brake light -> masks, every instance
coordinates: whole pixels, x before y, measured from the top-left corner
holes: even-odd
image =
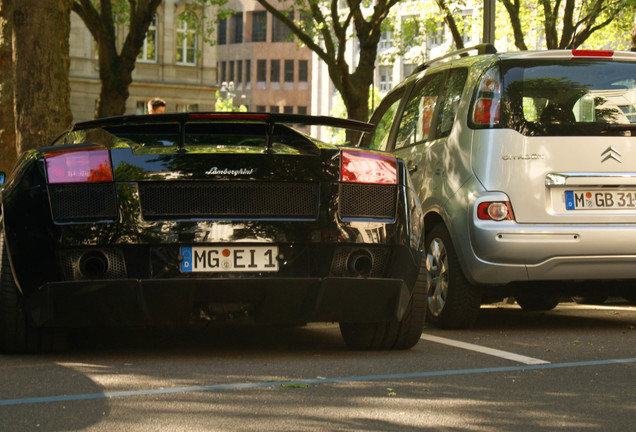
[[[343,150],[341,153],[341,181],[346,182],[362,183],[381,184],[397,184],[397,161],[394,157],[387,155],[357,151]]]
[[[487,71],[482,78],[478,86],[477,97],[473,110],[473,122],[477,125],[488,125],[493,126],[499,123],[500,103],[500,97],[501,93],[499,75],[499,69],[495,66]]]
[[[499,104],[497,100],[489,99],[482,98],[477,100],[475,105],[473,117],[474,123],[482,125],[489,124],[497,124],[499,121]]]
[[[613,51],[611,50],[572,50],[572,55],[576,57],[612,57],[613,55]]]
[[[483,202],[478,205],[477,215],[480,220],[492,220],[497,221],[510,220],[514,220],[514,215],[511,206],[509,202]]]
[[[98,148],[80,148],[82,149],[62,150],[58,150],[50,151],[45,153],[46,167],[49,184],[60,183],[87,183],[106,182],[113,181],[112,168],[108,149]]]

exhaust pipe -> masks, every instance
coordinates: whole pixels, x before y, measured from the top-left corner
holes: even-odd
[[[79,270],[83,279],[100,279],[105,276],[109,269],[109,265],[108,258],[100,251],[91,251],[82,255],[79,261]]]
[[[348,259],[348,269],[357,276],[368,276],[372,270],[373,262],[372,258],[368,251],[364,250],[360,250],[352,253]]]

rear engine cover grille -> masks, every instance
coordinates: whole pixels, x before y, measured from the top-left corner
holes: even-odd
[[[53,217],[56,222],[86,221],[107,220],[113,220],[117,218],[117,212],[116,191],[113,183],[82,183],[80,184],[61,184],[49,185],[49,194]]]
[[[148,220],[159,219],[177,219],[203,217],[208,218],[274,218],[279,219],[316,218],[318,207],[318,185],[314,183],[252,182],[146,182],[138,184],[143,218]]]
[[[340,185],[340,196],[339,209],[341,217],[346,218],[373,218],[394,219],[396,211],[397,185],[382,185],[350,183],[346,183]]]

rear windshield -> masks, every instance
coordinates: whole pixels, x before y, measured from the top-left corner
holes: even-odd
[[[525,135],[533,136],[542,135],[627,135],[636,134],[636,63],[577,59],[560,61],[550,60],[520,60],[510,61],[502,63],[503,88],[500,126],[514,129]]]

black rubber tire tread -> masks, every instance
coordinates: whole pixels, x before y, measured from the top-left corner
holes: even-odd
[[[518,304],[523,310],[531,312],[538,311],[546,311],[554,309],[558,305],[559,301],[559,297],[555,296],[542,297],[528,296],[521,295],[519,296],[515,296],[515,299]]]
[[[424,326],[426,314],[426,270],[421,265],[418,279],[414,286],[408,306],[400,322],[378,323],[340,323],[341,334],[348,348],[359,350],[398,350],[409,349],[416,345],[420,338]]]
[[[6,354],[19,354],[27,352],[27,335],[26,320],[17,286],[15,283],[11,269],[8,260],[8,254],[4,242],[4,234],[0,234],[0,247],[1,251],[0,266],[0,351]]]
[[[428,309],[427,320],[436,327],[443,329],[465,329],[473,327],[478,317],[481,305],[482,293],[481,288],[470,283],[466,278],[462,270],[449,233],[444,224],[440,223],[434,227],[427,235],[425,252],[428,254],[430,243],[437,238],[442,242],[446,250],[448,265],[448,290],[446,302],[441,312],[436,317]],[[427,308],[428,306],[428,286],[427,288]]]
[[[574,303],[581,304],[593,305],[596,304],[602,304],[607,300],[608,296],[572,296],[571,298]]]

